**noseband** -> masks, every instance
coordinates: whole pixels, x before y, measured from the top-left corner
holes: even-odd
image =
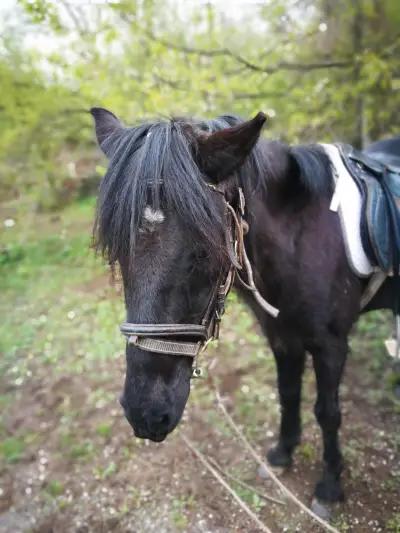
[[[138,324],[125,322],[120,327],[121,333],[127,338],[127,342],[143,350],[155,353],[185,356],[195,359],[210,341],[218,339],[220,322],[225,310],[225,300],[233,284],[235,276],[244,287],[252,292],[255,298],[265,311],[275,317],[280,312],[263,299],[255,286],[251,266],[244,245],[244,235],[249,228],[244,218],[245,201],[242,189],[238,187],[238,194],[239,198],[238,207],[234,209],[223,192],[212,184],[207,184],[211,189],[221,195],[224,201],[226,222],[225,229],[225,238],[229,260],[229,266],[222,270],[211,293],[207,307],[199,324]],[[239,272],[243,270],[243,266],[247,273],[247,282],[243,281]]]

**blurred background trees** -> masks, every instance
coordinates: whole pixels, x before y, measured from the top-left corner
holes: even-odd
[[[172,0],[120,0],[89,2],[70,0],[16,0],[7,2],[0,12],[2,28],[0,40],[0,148],[1,198],[10,198],[28,193],[40,207],[48,208],[65,203],[80,191],[83,180],[90,176],[94,182],[101,173],[94,148],[91,119],[87,111],[93,104],[109,107],[128,123],[151,117],[178,115],[215,116],[226,112],[247,117],[262,109],[270,116],[268,136],[294,142],[342,140],[360,147],[377,138],[400,133],[400,8],[398,0],[268,0],[257,2],[199,2]]]

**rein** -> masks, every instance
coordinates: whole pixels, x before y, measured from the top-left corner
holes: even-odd
[[[205,350],[209,342],[218,339],[220,322],[225,310],[225,302],[236,276],[238,280],[247,290],[251,291],[254,297],[261,307],[269,314],[275,318],[280,312],[263,298],[255,286],[252,269],[244,244],[244,235],[248,230],[248,223],[243,219],[245,206],[245,201],[242,189],[239,186],[239,204],[236,211],[226,198],[225,193],[211,184],[206,184],[214,191],[221,195],[224,201],[226,222],[225,231],[225,239],[229,261],[229,267],[222,270],[213,289],[205,312],[199,324],[138,324],[125,322],[120,327],[121,333],[127,338],[127,342],[143,350],[155,353],[193,357],[194,361],[201,351]],[[195,366],[192,377],[197,377],[201,376],[201,370]],[[240,273],[245,269],[247,276],[247,283],[243,280]]]

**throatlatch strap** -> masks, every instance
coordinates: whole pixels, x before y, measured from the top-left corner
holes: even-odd
[[[141,337],[136,336],[138,335],[133,335],[128,338],[128,343],[136,346],[143,350],[152,352],[168,354],[169,355],[181,355],[195,358],[202,346],[202,342],[193,343],[185,342],[181,342],[167,341],[160,339]]]

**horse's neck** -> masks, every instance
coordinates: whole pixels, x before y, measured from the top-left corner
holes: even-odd
[[[247,204],[250,229],[246,243],[249,248],[249,252],[255,267],[259,270],[264,268],[263,264],[267,263],[279,272],[283,264],[294,265],[300,260],[304,250],[311,249],[312,245],[319,233],[331,231],[329,219],[329,203],[327,199],[303,199],[299,202],[294,197],[286,203],[274,201],[274,198],[267,198],[267,193],[250,195]]]

